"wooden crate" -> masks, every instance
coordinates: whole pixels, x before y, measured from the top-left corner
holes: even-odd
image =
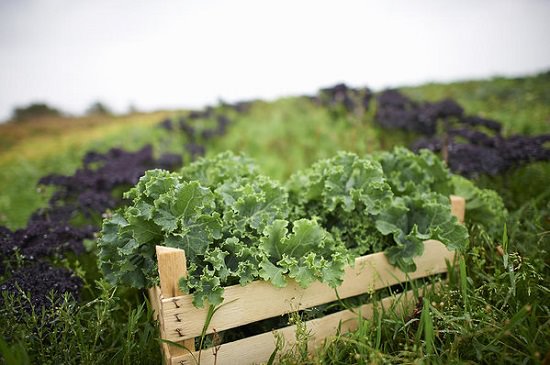
[[[382,252],[356,258],[354,267],[346,267],[342,285],[336,291],[325,284],[316,281],[304,290],[291,279],[285,288],[277,288],[265,281],[255,281],[245,286],[236,285],[225,288],[224,301],[211,320],[206,333],[211,334],[269,318],[355,296],[409,281],[447,272],[448,262],[453,262],[455,256],[440,241],[428,240],[425,244],[424,254],[415,259],[417,271],[406,274],[390,264]],[[194,339],[201,336],[209,308],[195,308],[192,303],[192,295],[183,294],[178,287],[179,278],[187,275],[184,250],[156,246],[160,280],[160,287],[149,288],[149,296],[159,321],[161,338],[181,344],[194,353],[163,342],[162,348],[166,364],[177,365],[195,364],[200,352],[195,350]],[[290,346],[295,342],[295,325],[220,345],[215,356],[213,349],[201,350],[200,364],[253,364],[267,361],[276,347],[276,336],[282,336]],[[356,329],[359,313],[365,318],[372,318],[373,304],[367,304],[353,310],[346,310],[305,322],[311,335],[308,348],[312,350],[339,329],[344,332]],[[396,296],[384,298],[375,305],[387,308],[391,306],[398,311],[408,310],[416,304],[412,290]],[[465,203],[463,198],[451,196],[452,213],[462,222],[464,218]]]

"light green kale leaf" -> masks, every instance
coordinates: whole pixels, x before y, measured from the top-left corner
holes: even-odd
[[[255,177],[259,175],[258,169],[250,158],[240,155],[236,155],[228,151],[209,158],[203,158],[196,161],[189,165],[182,168],[181,175],[183,179],[188,181],[197,180],[202,186],[214,189],[228,181],[237,180],[245,178]]]
[[[380,214],[376,222],[377,229],[384,235],[392,235],[395,243],[384,250],[390,263],[399,267],[405,272],[416,271],[416,266],[412,258],[423,253],[424,246],[423,241],[429,239],[439,240],[451,250],[465,250],[468,244],[468,232],[451,213],[449,200],[437,193],[427,193],[414,196],[407,196],[396,198],[391,206],[384,212]]]
[[[162,170],[157,169],[146,171],[144,176],[140,178],[136,185],[124,194],[124,198],[128,199],[132,199],[134,203],[143,202],[151,204],[162,194],[164,194],[180,181],[180,178],[177,174]]]
[[[264,230],[268,225],[272,224],[275,219],[282,219],[288,217],[288,194],[285,188],[273,180],[265,176],[258,176],[254,179],[244,178],[240,180],[227,182],[218,187],[215,191],[216,195],[221,198],[224,209],[223,215],[223,219],[226,224],[231,230],[231,234],[241,235],[245,235],[252,230],[253,237],[259,237]]]
[[[201,274],[198,278],[192,277],[184,278],[180,278],[179,283],[179,287],[187,293],[192,292],[193,294],[193,304],[195,307],[202,308],[206,300],[211,305],[217,306],[223,302],[224,289],[219,277],[216,274],[216,270],[211,270],[205,266]],[[197,268],[194,264],[189,268],[193,270]]]
[[[214,240],[221,238],[221,221],[219,213],[214,211],[215,206],[212,192],[195,182],[180,182],[176,175],[164,171],[154,170],[146,173],[134,187],[125,195],[132,200],[132,205],[120,209],[104,222],[102,232],[98,241],[100,266],[111,283],[124,284],[138,288],[154,285],[157,280],[155,252],[155,245],[162,245],[184,249],[189,260],[193,260],[204,253]]]
[[[103,226],[98,244],[98,264],[108,281],[112,283],[119,283],[138,288],[142,288],[154,280],[156,269],[156,261],[154,258],[154,246],[150,246],[146,244],[142,244],[139,239],[145,237],[152,237],[151,235],[141,233],[147,229],[142,228],[141,231],[135,232],[127,228],[131,225],[126,218],[119,212],[115,212],[112,217],[105,221]],[[129,221],[137,222],[134,219]]]
[[[454,186],[455,194],[465,198],[466,202],[465,221],[470,224],[479,224],[495,239],[501,238],[503,230],[508,214],[502,199],[495,191],[488,189],[482,189],[477,187],[469,180],[455,174],[452,179]]]
[[[350,212],[358,210],[363,211],[367,214],[377,214],[384,206],[390,202],[392,194],[390,188],[385,181],[382,169],[379,163],[371,159],[361,158],[352,153],[340,152],[333,158],[319,161],[310,168],[292,175],[287,185],[291,195],[291,201],[298,205],[306,206],[305,214],[320,216],[328,212],[339,211]],[[311,208],[318,210],[313,212]]]
[[[418,155],[403,147],[396,147],[392,152],[381,152],[375,155],[376,160],[380,162],[388,183],[389,183],[393,192],[397,196],[413,195],[419,193],[423,193],[436,192],[445,196],[448,196],[453,193],[453,188],[451,180],[451,174],[441,159],[435,154],[428,150],[421,150]]]
[[[314,280],[325,282],[334,287],[341,283],[345,265],[349,259],[344,246],[334,241],[328,233],[314,221],[305,219],[293,222],[292,232],[289,233],[287,227],[290,222],[283,220],[275,220],[271,226],[266,228],[264,235],[260,240],[260,247],[265,255],[260,265],[260,276],[265,280],[269,280],[276,286],[282,287],[286,285],[285,275],[292,278],[302,287],[306,287]]]

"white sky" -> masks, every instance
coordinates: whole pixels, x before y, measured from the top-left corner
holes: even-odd
[[[130,102],[141,109],[203,106],[216,103],[219,98],[232,101],[316,92],[318,88],[343,81],[352,85],[379,88],[432,81],[445,81],[501,75],[521,75],[550,69],[550,0],[464,0],[456,1],[420,0],[351,1],[293,0],[181,0],[177,1],[105,0],[86,1],[68,0],[0,0],[0,121],[9,117],[14,106],[41,100],[71,113],[82,113],[94,100],[101,100],[118,112],[126,111]]]

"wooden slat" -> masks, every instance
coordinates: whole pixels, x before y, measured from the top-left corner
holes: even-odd
[[[159,298],[175,297],[184,294],[179,288],[179,280],[183,277],[187,277],[188,272],[186,262],[185,254],[184,250],[160,246],[156,246],[156,250],[160,283],[160,293]],[[161,299],[159,307],[162,312],[159,316],[160,326],[161,338],[166,339],[170,337],[167,333],[165,325],[165,306]],[[178,335],[178,338],[172,337],[171,341],[178,342],[191,351],[195,351],[194,340],[194,336],[190,336],[185,339]],[[181,355],[185,350],[172,346],[162,345],[165,350],[165,355],[168,359],[175,354]],[[180,327],[184,316],[178,318],[178,323]],[[175,327],[171,330],[175,331]]]
[[[160,246],[156,246],[156,250],[160,283],[161,293],[165,298],[168,298],[184,294],[179,288],[178,284],[181,277],[187,277],[187,271],[185,255],[184,250]]]
[[[446,260],[453,261],[454,255],[440,241],[430,240],[425,242],[424,254],[416,258],[417,270],[412,273],[406,274],[388,262],[383,252],[356,258],[354,267],[346,267],[343,283],[338,289],[338,297],[335,290],[320,282],[314,282],[306,289],[301,288],[296,282],[290,280],[286,288],[276,288],[271,283],[263,281],[255,281],[243,287],[237,285],[225,288],[224,302],[214,315],[206,333],[225,330],[264,319],[279,316],[286,313],[336,301],[339,297],[343,299],[376,290],[410,280],[416,279],[447,271]],[[165,338],[174,341],[199,336],[204,326],[207,314],[207,308],[194,308],[191,294],[162,300]],[[185,317],[185,326],[176,320]]]
[[[276,334],[284,338],[287,348],[296,343],[296,326],[290,326],[280,329],[221,345],[215,357],[212,349],[203,350],[200,357],[200,365],[250,364],[266,362],[276,348]],[[310,352],[322,345],[325,339],[336,334],[339,326],[342,334],[357,329],[359,316],[369,320],[373,317],[374,305],[387,309],[396,304],[393,310],[399,314],[407,313],[417,304],[412,290],[395,297],[387,297],[374,304],[366,304],[352,310],[346,310],[305,322],[311,336],[308,342],[308,348]],[[195,365],[199,356],[199,351],[194,353],[172,358],[171,365]]]
[[[451,207],[451,211],[453,215],[457,217],[457,218],[460,223],[464,223],[465,215],[465,199],[462,197],[454,195],[450,195]]]
[[[155,287],[147,289],[149,300],[154,313],[154,319],[158,319],[160,311],[160,291],[159,287],[155,286]]]

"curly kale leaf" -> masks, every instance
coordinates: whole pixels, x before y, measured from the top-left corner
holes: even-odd
[[[375,217],[364,214],[342,212],[336,215],[330,215],[326,221],[333,223],[330,227],[326,227],[330,232],[336,241],[343,242],[350,253],[354,256],[360,256],[375,252],[383,251],[391,240],[380,233],[377,229],[375,223]]]
[[[143,236],[138,233],[134,234],[128,227],[131,225],[121,213],[114,213],[112,217],[105,221],[103,225],[102,233],[98,242],[99,254],[99,266],[105,275],[106,279],[113,283],[121,283],[132,287],[141,288],[145,287],[155,274],[156,264],[156,260],[154,260],[154,246],[144,244],[142,246],[138,240]]]
[[[221,238],[221,230],[222,224],[219,213],[214,211],[215,206],[212,192],[200,186],[198,182],[180,182],[177,176],[163,171],[156,170],[148,172],[126,196],[132,198],[133,205],[121,209],[104,221],[102,233],[98,242],[100,265],[110,282],[125,284],[138,288],[155,285],[156,280],[155,245],[164,245],[184,249],[190,261],[203,254],[214,240]]]
[[[222,242],[219,246],[207,250],[202,258],[191,262],[189,269],[189,276],[186,278],[181,278],[179,282],[180,288],[187,293],[193,293],[193,304],[198,307],[203,307],[206,299],[210,304],[217,305],[223,301],[223,287],[235,284],[245,285],[251,282],[259,276],[259,264],[260,254],[257,247],[249,246],[234,237],[231,237]]]
[[[296,173],[290,178],[288,185],[290,193],[291,215],[294,219],[317,217],[321,225],[330,232],[336,241],[342,243],[355,254],[360,255],[374,252],[379,250],[384,239],[376,230],[374,224],[376,216],[391,203],[393,196],[390,186],[386,183],[381,166],[378,162],[367,158],[359,158],[356,154],[341,152],[333,158],[320,161],[304,171]]]
[[[224,207],[223,216],[224,221],[229,228],[232,234],[237,234],[245,235],[251,231],[254,237],[261,235],[264,229],[276,219],[282,219],[288,217],[288,193],[280,184],[265,176],[259,176],[253,179],[244,178],[239,181],[232,181],[226,182],[219,186],[215,191],[217,198],[222,201],[219,203]]]
[[[210,188],[215,188],[228,181],[240,180],[244,178],[258,177],[259,173],[257,168],[253,161],[249,158],[241,155],[236,155],[228,151],[207,159],[205,158],[200,159],[189,165],[182,168],[181,173],[181,177],[185,180],[191,181],[195,180],[199,181],[202,186]]]
[[[197,279],[193,276],[186,278],[180,278],[179,284],[180,288],[186,292],[193,292],[193,305],[200,308],[204,307],[204,302],[206,301],[210,304],[215,306],[221,304],[223,301],[224,288],[220,279],[217,275],[216,271],[212,270],[205,266],[202,273]],[[191,265],[190,269],[197,269],[196,265]]]
[[[451,174],[440,158],[435,154],[428,150],[421,150],[418,155],[405,148],[401,147],[397,147],[391,152],[382,152],[375,155],[376,160],[380,162],[385,175],[393,193],[397,196],[413,195],[419,193],[437,192],[447,197],[454,192],[451,180]]]
[[[168,171],[156,169],[154,170],[146,171],[144,176],[140,178],[137,184],[123,195],[127,199],[132,199],[134,203],[142,202],[150,204],[162,194],[165,193],[181,180],[177,174],[168,172]]]
[[[264,256],[260,266],[260,276],[265,280],[270,280],[275,286],[282,287],[286,285],[285,275],[292,278],[302,287],[307,287],[311,282],[318,280],[326,283],[333,287],[338,286],[341,282],[345,265],[349,260],[344,246],[335,242],[325,230],[314,221],[302,219],[293,223],[292,233],[289,233],[287,227],[290,222],[283,220],[277,220],[265,230],[264,235],[260,240],[260,247],[263,251]]]
[[[466,210],[465,219],[467,223],[474,224],[479,224],[495,239],[502,237],[502,232],[508,213],[503,202],[501,197],[494,191],[489,189],[482,189],[477,187],[469,180],[455,174],[452,179],[454,186],[455,194],[465,198],[466,202]]]
[[[412,258],[423,253],[424,246],[423,241],[430,239],[439,240],[452,250],[464,250],[468,243],[468,232],[451,213],[449,200],[436,193],[426,193],[413,196],[407,196],[396,198],[391,206],[384,212],[380,214],[376,222],[377,229],[384,235],[393,235],[394,244],[386,248],[385,253],[390,263],[399,267],[405,272],[416,271],[416,266]]]
[[[327,212],[340,211],[350,212],[360,210],[368,214],[376,214],[390,201],[392,194],[385,180],[380,164],[370,159],[360,158],[353,153],[339,152],[334,158],[318,161],[311,168],[293,175],[290,179],[288,185],[292,202],[305,207],[303,213],[312,215],[321,216]]]

